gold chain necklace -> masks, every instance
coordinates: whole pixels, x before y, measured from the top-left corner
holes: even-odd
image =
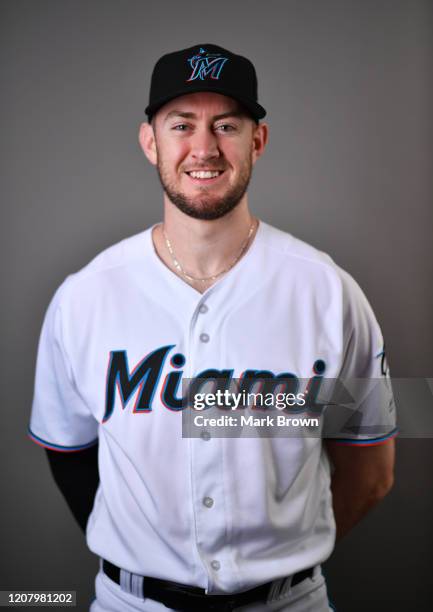
[[[167,248],[171,256],[174,267],[179,271],[182,276],[190,282],[198,282],[205,283],[209,281],[214,281],[221,276],[233,268],[243,255],[246,249],[255,227],[255,220],[253,220],[246,238],[242,245],[238,254],[235,258],[229,265],[219,272],[208,277],[198,278],[188,274],[182,267],[175,254],[170,241],[162,225],[162,230]]]

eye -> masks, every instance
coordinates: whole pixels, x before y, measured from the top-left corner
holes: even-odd
[[[178,131],[180,131],[182,132],[187,130],[188,128],[187,124],[178,124],[174,126],[173,125],[172,130]]]
[[[217,126],[216,127],[215,129],[224,133],[231,132],[236,130],[236,126],[229,124],[221,124]]]

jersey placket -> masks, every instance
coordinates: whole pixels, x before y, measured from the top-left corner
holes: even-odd
[[[212,436],[204,427],[200,437],[190,439],[190,448],[192,496],[193,511],[195,524],[196,545],[208,576],[208,592],[216,592],[232,585],[232,571],[228,545],[226,504],[224,486],[223,439]],[[218,326],[218,310],[213,290],[209,290],[202,297],[198,303],[191,321],[188,361],[191,367],[191,375],[195,376],[202,370],[219,367],[212,359],[221,354],[221,336],[216,334]]]

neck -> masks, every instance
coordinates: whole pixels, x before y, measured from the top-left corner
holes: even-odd
[[[245,196],[235,209],[219,219],[210,221],[191,218],[180,211],[170,202],[165,202],[164,219],[163,227],[159,226],[155,229],[153,236],[156,250],[164,263],[178,275],[183,276],[181,272],[176,268],[166,243],[164,232],[168,238],[176,259],[187,274],[195,278],[208,278],[219,273],[236,259],[245,244],[245,252],[251,243],[254,233],[246,246],[245,243],[254,220],[248,208]],[[203,291],[213,284],[217,279],[200,282],[189,281],[183,278],[199,291]]]

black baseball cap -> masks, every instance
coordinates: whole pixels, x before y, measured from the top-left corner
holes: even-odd
[[[238,101],[253,117],[257,121],[266,115],[266,111],[257,101],[257,78],[255,69],[251,61],[244,57],[233,53],[219,46],[212,44],[199,44],[192,47],[164,55],[157,62],[152,73],[149,99],[149,103],[145,110],[150,122],[155,113],[166,103],[177,97],[196,92],[215,92],[232,98]]]

